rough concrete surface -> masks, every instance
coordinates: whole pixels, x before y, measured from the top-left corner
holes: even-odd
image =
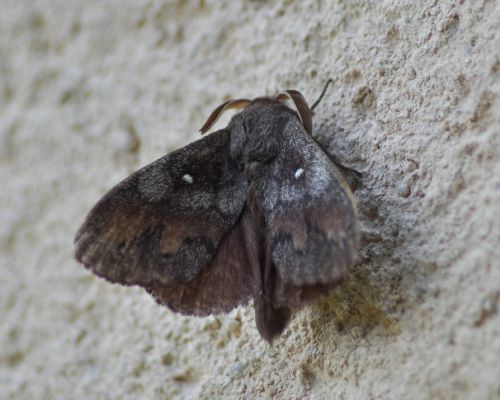
[[[482,0],[288,1],[154,1],[0,0],[0,316],[0,399],[212,399],[216,398],[345,399],[500,399],[500,14],[498,2]],[[185,318],[158,306],[142,289],[113,286],[93,276],[73,259],[72,239],[88,210],[106,190],[135,169],[198,137],[196,132],[213,108],[228,98],[260,96],[288,88],[300,89],[312,103],[329,77],[335,81],[315,114],[315,136],[333,158],[364,173],[355,193],[363,226],[363,244],[360,260],[345,283],[329,297],[297,314],[283,335],[271,347],[257,335],[251,305],[220,317]]]

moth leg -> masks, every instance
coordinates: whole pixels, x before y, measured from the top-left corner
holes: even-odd
[[[351,179],[355,180],[357,186],[363,175],[363,173],[354,168],[350,167],[347,166],[343,164],[333,155],[325,150],[324,150],[326,154],[329,159],[340,171],[344,177],[348,176]],[[323,149],[325,149],[325,146],[321,145],[316,139],[316,143]]]
[[[361,178],[363,174],[359,171],[351,167],[346,166],[336,159],[330,156],[330,160],[344,173],[348,173],[353,174],[358,178]]]
[[[334,165],[339,169],[344,178],[347,182],[351,190],[354,191],[360,186],[363,173],[353,168],[345,166],[332,156],[329,156],[329,158]]]

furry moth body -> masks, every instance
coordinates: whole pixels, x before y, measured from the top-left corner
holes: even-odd
[[[311,136],[312,126],[312,112],[302,95],[291,89],[274,98],[229,101],[214,110],[201,130],[202,134],[212,126],[224,110],[231,108],[244,108],[230,120],[228,126],[169,154],[135,172],[112,189],[94,206],[76,235],[76,258],[95,274],[114,283],[143,286],[158,302],[181,314],[202,316],[228,311],[253,299],[258,330],[262,337],[270,342],[283,331],[292,314],[339,283],[355,260],[359,243],[359,226],[352,194],[339,171]],[[298,112],[291,109],[283,102],[288,98],[294,101]]]

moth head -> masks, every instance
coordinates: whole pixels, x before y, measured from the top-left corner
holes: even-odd
[[[212,112],[205,123],[200,130],[201,134],[206,133],[216,122],[225,111],[231,109],[243,109],[252,104],[254,106],[260,105],[260,106],[283,103],[291,99],[294,104],[305,130],[310,134],[312,134],[312,117],[313,113],[307,102],[302,94],[295,90],[287,90],[272,98],[257,98],[252,101],[247,99],[243,99],[229,100],[223,103]]]

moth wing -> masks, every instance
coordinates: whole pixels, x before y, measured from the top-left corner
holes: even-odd
[[[228,157],[230,132],[226,130],[220,130],[169,154],[146,166],[124,180],[108,192],[92,209],[76,235],[76,258],[94,273],[110,281],[128,285],[139,285],[145,287],[170,287],[191,282],[212,262],[222,239],[236,223],[244,205],[247,185],[240,167]]]
[[[246,248],[247,244],[244,224],[246,219],[242,215],[235,225],[222,240],[215,256],[209,267],[204,270],[191,282],[187,284],[180,284],[170,287],[155,286],[146,289],[155,299],[159,303],[164,305],[172,310],[183,314],[200,316],[228,312],[237,306],[246,304],[255,291],[257,281],[252,273],[251,265],[247,254],[256,250]],[[243,213],[247,212],[245,208]]]
[[[296,287],[331,284],[340,280],[355,260],[359,242],[359,228],[354,199],[347,184],[335,166],[314,140],[304,129],[298,120],[292,118],[281,132],[276,158],[267,166],[267,171],[257,190],[258,200],[264,215],[269,234],[273,262],[276,266],[283,282]]]

